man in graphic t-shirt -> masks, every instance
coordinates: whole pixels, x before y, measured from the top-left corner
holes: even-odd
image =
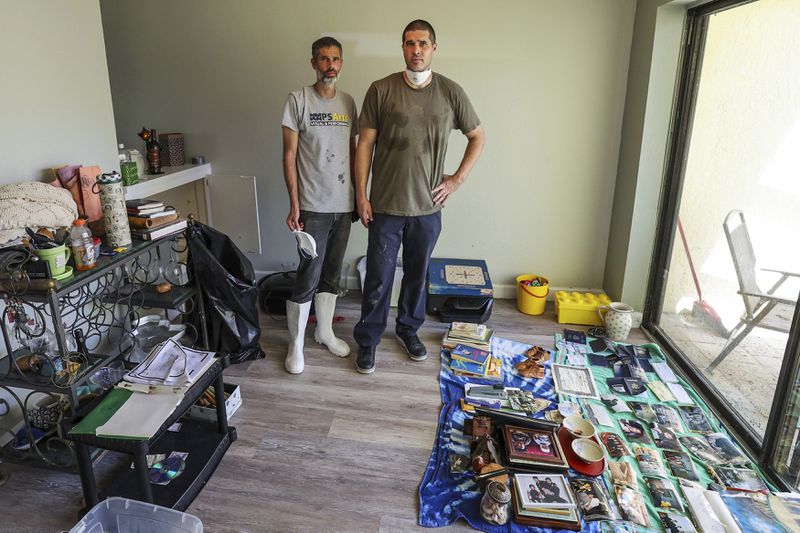
[[[354,206],[354,194],[352,180],[352,165],[356,136],[358,132],[356,107],[352,96],[336,89],[336,85],[343,61],[341,44],[333,37],[322,37],[312,44],[311,65],[317,76],[316,83],[290,93],[285,104],[282,121],[283,139],[283,169],[290,202],[290,209],[286,221],[290,230],[308,233],[315,240],[317,257],[302,254],[292,295],[286,304],[289,338],[285,367],[289,373],[298,374],[304,370],[304,335],[312,299],[315,307],[316,325],[315,340],[337,356],[346,357],[350,351],[348,344],[334,335],[332,325],[344,254],[347,245]]]
[[[356,196],[361,223],[369,229],[366,275],[360,320],[354,330],[354,337],[359,346],[355,368],[362,373],[372,373],[375,368],[375,351],[387,324],[390,296],[399,248],[403,246],[403,276],[397,312],[396,335],[412,361],[423,361],[428,353],[416,333],[425,319],[426,278],[429,261],[441,229],[441,208],[466,179],[479,157],[485,141],[484,132],[479,119],[463,89],[453,81],[431,70],[432,59],[437,47],[434,29],[426,20],[415,20],[408,24],[402,33],[402,46],[406,69],[374,82],[367,91],[361,111],[359,140],[356,156]],[[467,145],[461,163],[452,175],[444,174],[444,163],[449,135],[457,127],[467,138]],[[371,167],[372,181],[369,198],[366,190]]]

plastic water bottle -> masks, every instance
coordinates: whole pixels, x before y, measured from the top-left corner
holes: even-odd
[[[77,270],[82,271],[90,269],[94,267],[96,263],[95,247],[90,229],[86,225],[86,219],[78,219],[74,221],[69,234],[69,240],[70,246]]]

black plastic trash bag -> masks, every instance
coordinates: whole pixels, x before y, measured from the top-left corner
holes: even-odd
[[[257,307],[258,291],[252,264],[227,235],[194,220],[188,227],[189,264],[193,267],[198,287],[203,292],[204,308],[208,326],[209,349],[228,354],[233,364],[266,357],[259,344],[261,334]],[[195,311],[189,319],[196,327],[199,323],[199,316]]]

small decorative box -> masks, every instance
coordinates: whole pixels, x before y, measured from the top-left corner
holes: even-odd
[[[179,166],[185,164],[185,160],[184,137],[182,133],[166,133],[158,135],[158,139],[161,146],[161,163],[165,166]]]

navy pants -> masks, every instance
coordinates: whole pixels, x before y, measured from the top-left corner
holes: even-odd
[[[339,289],[342,266],[351,226],[351,212],[343,213],[318,213],[300,210],[300,220],[304,225],[303,230],[314,238],[316,242],[317,257],[313,259],[301,258],[297,271],[297,277],[290,301],[300,304],[311,301],[316,292],[321,292],[337,294]]]
[[[378,345],[382,334],[386,328],[390,305],[390,299],[399,248],[402,243],[403,276],[398,304],[396,332],[403,335],[416,333],[425,321],[426,287],[427,271],[431,254],[434,248],[441,230],[441,211],[429,215],[417,216],[396,216],[376,213],[369,227],[366,275],[362,300],[361,318],[354,328],[354,338],[359,346],[373,347]]]

